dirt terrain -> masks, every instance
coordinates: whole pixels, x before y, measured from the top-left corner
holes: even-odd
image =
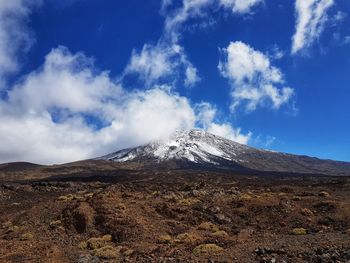
[[[266,175],[255,176],[227,173],[189,170],[145,171],[123,169],[115,170],[111,165],[97,166],[91,165],[84,169],[78,165],[68,168],[58,166],[50,168],[32,167],[27,168],[22,164],[24,170],[7,168],[0,173],[0,262],[204,262],[350,262],[350,177],[322,177],[318,176]]]

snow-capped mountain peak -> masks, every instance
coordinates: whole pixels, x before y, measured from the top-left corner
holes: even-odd
[[[206,169],[210,166],[220,169],[231,170],[238,172],[256,171],[323,174],[340,175],[350,175],[350,163],[339,162],[328,160],[322,160],[312,157],[295,155],[258,149],[237,143],[233,141],[209,133],[201,130],[178,131],[168,138],[152,142],[148,144],[137,147],[121,150],[96,159],[118,162],[125,162],[136,163],[147,168],[162,167],[185,168],[194,167]]]
[[[175,133],[167,139],[159,140],[139,147],[131,148],[119,151],[100,158],[101,159],[112,160],[118,162],[122,162],[148,158],[155,159],[158,161],[173,160],[184,160],[196,163],[207,163],[216,164],[218,158],[233,161],[235,161],[237,155],[245,151],[248,147],[215,135],[209,133],[202,130],[192,130],[188,131],[179,131]]]

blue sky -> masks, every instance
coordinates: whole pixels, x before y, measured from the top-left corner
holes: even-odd
[[[17,0],[12,3],[0,3],[0,122],[0,144],[0,161],[30,161],[42,163],[58,163],[94,157],[122,148],[133,146],[166,136],[179,129],[202,128],[214,133],[252,146],[286,152],[340,160],[350,161],[350,88],[350,56],[350,2],[345,0],[272,1],[268,0],[175,0],[123,1],[67,0],[63,1]]]

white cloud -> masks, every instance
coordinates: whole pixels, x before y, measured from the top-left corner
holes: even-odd
[[[247,144],[249,141],[252,135],[253,134],[249,132],[248,134],[242,134],[241,130],[240,128],[234,129],[230,124],[226,123],[221,124],[213,123],[208,127],[207,131],[214,134],[234,141],[243,144]]]
[[[183,84],[188,87],[195,86],[200,80],[198,70],[188,59],[183,47],[179,44],[180,30],[184,23],[193,18],[201,18],[206,16],[209,8],[216,6],[223,7],[229,9],[234,13],[244,14],[249,13],[252,8],[263,1],[257,0],[183,0],[181,7],[171,11],[167,10],[174,4],[171,0],[163,0],[161,3],[161,12],[165,17],[164,34],[156,45],[145,44],[140,52],[133,50],[131,58],[124,72],[124,76],[131,73],[137,73],[147,86],[157,83],[162,83],[169,82],[169,78],[172,83],[178,79],[182,79],[182,75],[184,80]]]
[[[293,89],[284,85],[283,75],[279,69],[271,65],[269,58],[261,52],[255,50],[242,42],[238,41],[236,42],[231,42],[227,48],[223,49],[224,58],[225,59],[219,62],[219,69],[221,74],[230,80],[232,87],[231,95],[233,100],[231,107],[233,111],[244,102],[247,111],[254,111],[258,105],[264,106],[269,105],[276,109],[280,108],[281,105],[289,101],[293,94]]]
[[[235,128],[230,124],[226,122],[219,123],[215,119],[217,115],[217,109],[210,104],[204,102],[196,105],[197,117],[197,121],[201,127],[202,127],[207,131],[214,134],[234,141],[243,144],[247,144],[250,140],[252,135],[251,131],[246,134],[243,134],[240,128]]]
[[[186,68],[185,73],[185,80],[184,82],[185,86],[193,86],[198,82],[200,81],[200,77],[198,75],[198,71],[193,65],[189,63]]]
[[[230,9],[234,14],[239,14],[243,15],[251,12],[252,8],[263,2],[263,0],[182,0],[182,6],[166,16],[165,24],[165,28],[166,36],[174,42],[178,42],[180,35],[179,31],[181,27],[187,21],[191,19],[197,18],[206,17],[208,9],[218,7],[222,7],[226,9]],[[164,7],[168,7],[171,3],[170,1],[163,1],[162,9],[164,10]]]
[[[28,50],[34,40],[25,23],[27,21],[33,7],[40,5],[41,1],[39,0],[12,0],[8,1],[0,1],[0,90],[7,74],[17,71],[19,67],[18,61],[20,56]]]
[[[220,0],[220,2],[224,7],[232,9],[232,12],[242,14],[251,12],[251,9],[255,6],[261,3],[263,3],[263,0]]]
[[[172,47],[160,45],[152,46],[154,45],[145,44],[142,49],[139,53],[135,50],[133,50],[132,55],[130,61],[125,70],[125,74],[134,73],[138,73],[142,79],[149,85],[154,83],[158,79],[166,77],[172,74],[177,66],[172,60],[173,56],[176,54]]]
[[[124,76],[128,74],[137,73],[141,79],[145,82],[146,86],[150,86],[163,81],[164,82],[172,82],[178,79],[179,74],[183,74],[185,77],[183,84],[188,87],[195,85],[201,79],[198,75],[198,71],[187,58],[186,54],[181,46],[177,44],[160,42],[156,45],[145,44],[140,52],[133,50],[130,60],[124,72]]]
[[[324,25],[327,19],[327,12],[332,5],[333,7],[334,1],[332,0],[296,0],[295,5],[296,14],[297,18],[296,25],[296,31],[293,37],[292,50],[292,54],[295,54],[303,49],[308,47],[312,45],[314,41],[318,38],[324,29]]]
[[[343,42],[343,44],[349,44],[350,42],[350,36],[345,36]]]
[[[82,53],[72,54],[63,46],[52,50],[46,57],[44,65],[34,72],[24,77],[23,81],[19,83],[8,92],[8,99],[0,101],[0,162],[17,161],[21,160],[42,163],[60,163],[99,156],[123,148],[143,144],[153,140],[168,136],[177,130],[194,128],[200,118],[196,106],[192,106],[187,98],[179,95],[166,86],[157,86],[145,91],[138,90],[128,91],[110,78],[107,72],[99,72],[94,67],[93,62]],[[211,122],[214,122],[215,114],[205,122],[211,127]],[[228,137],[235,133],[239,139],[239,131],[232,129],[232,134],[227,133]],[[229,124],[224,125],[229,130]]]

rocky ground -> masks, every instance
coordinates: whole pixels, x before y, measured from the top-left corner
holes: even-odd
[[[120,176],[120,180],[107,180],[102,175],[73,181],[71,179],[30,181],[0,181],[0,262],[77,262],[81,263],[96,262],[272,262],[350,262],[350,178],[342,177],[254,176],[194,171],[148,172]]]

